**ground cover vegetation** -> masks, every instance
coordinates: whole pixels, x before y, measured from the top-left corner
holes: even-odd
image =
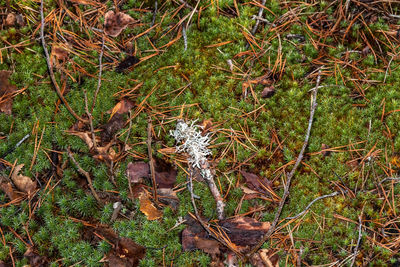
[[[266,1],[216,0],[127,1],[57,0],[0,0],[0,230],[0,266],[212,266],[293,266],[326,264],[330,266],[398,265],[399,235],[399,203],[400,135],[399,4],[388,1]],[[204,138],[208,162],[193,167],[187,154],[176,152],[177,123],[193,121]],[[217,202],[222,200],[223,213],[217,211]],[[214,178],[214,189],[209,182],[208,177]],[[180,152],[197,153],[183,148]]]

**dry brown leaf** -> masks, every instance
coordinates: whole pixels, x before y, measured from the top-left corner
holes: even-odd
[[[1,183],[0,184],[0,190],[1,190],[12,200],[16,199],[21,196],[20,195],[20,194],[14,190],[11,184],[12,183],[7,182],[3,182]]]
[[[265,188],[269,188],[272,193],[271,184],[266,178],[260,178],[258,175],[251,173],[243,171],[240,171],[241,175],[245,178],[246,183],[250,189],[257,191],[260,193],[265,193],[270,192]]]
[[[105,21],[104,30],[107,35],[114,37],[116,37],[130,24],[137,22],[137,21],[130,16],[121,12],[108,11],[105,15]]]
[[[119,102],[118,102],[114,108],[113,108],[111,112],[110,119],[115,115],[113,114],[124,114],[128,112],[134,107],[134,103],[131,100],[124,98]]]
[[[145,214],[148,220],[155,220],[161,218],[163,214],[162,213],[162,212],[157,209],[154,205],[149,198],[149,197],[148,193],[141,193],[139,196],[140,207],[140,211],[144,214]]]
[[[31,193],[36,189],[37,185],[36,181],[32,181],[31,178],[27,177],[28,176],[18,175],[18,174],[22,168],[23,168],[24,164],[20,164],[15,167],[13,172],[11,176],[11,179],[17,188],[22,191],[29,194],[30,193]]]
[[[33,247],[29,247],[24,254],[24,257],[28,259],[29,261],[30,266],[41,267],[48,266],[48,259],[44,256],[39,255],[38,253],[34,251]]]
[[[17,89],[17,87],[9,83],[9,76],[11,75],[11,71],[7,71],[3,70],[1,71],[0,72],[0,112],[3,112],[9,115],[11,115],[12,111],[13,94]]]
[[[272,97],[275,93],[275,87],[273,86],[268,86],[264,88],[261,94],[262,99],[263,98],[267,98]]]
[[[9,13],[6,18],[5,22],[5,26],[13,26],[15,25],[17,21],[17,17],[16,14],[12,13]]]
[[[60,63],[66,62],[69,54],[67,50],[61,46],[57,44],[53,44],[50,57],[50,61],[52,66],[55,65],[53,66],[59,67],[60,65]]]
[[[176,194],[172,189],[168,188],[161,188],[157,190],[157,192],[159,197],[159,201],[164,204],[168,205],[175,211],[177,210],[179,203],[179,199]]]
[[[149,168],[149,164],[144,162],[133,162],[135,163],[129,162],[127,168],[126,174],[128,178],[129,179],[130,179],[132,183],[141,183],[143,182],[142,178],[148,178],[149,176],[150,169]]]
[[[80,132],[72,131],[68,131],[66,132],[72,135],[78,136],[80,138],[86,143],[90,150],[93,146],[93,142],[91,136],[92,135],[88,132]]]

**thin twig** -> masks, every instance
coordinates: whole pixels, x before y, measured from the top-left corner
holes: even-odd
[[[189,168],[189,190],[194,211],[195,215],[197,219],[201,225],[207,232],[210,236],[214,238],[222,244],[228,248],[229,248],[238,255],[243,256],[237,251],[236,251],[234,247],[228,245],[228,243],[224,240],[219,237],[212,231],[210,231],[209,227],[203,220],[200,216],[198,212],[194,197],[195,196],[193,190],[193,169],[190,165]]]
[[[124,141],[123,151],[126,151],[126,148],[127,144],[130,134],[132,126],[132,120],[129,120],[129,125],[127,134]],[[131,118],[132,114],[131,115],[131,110],[129,110],[129,118]]]
[[[361,242],[362,234],[362,212],[359,216],[359,230],[358,228],[359,232],[358,239],[356,246],[354,250],[352,261],[350,265],[350,267],[352,267],[353,266],[357,255],[359,251],[359,247]]]
[[[148,156],[149,160],[150,172],[153,186],[154,200],[156,204],[157,202],[157,186],[155,176],[155,171],[154,160],[153,160],[151,144],[152,142],[152,120],[150,114],[148,119],[147,136],[147,140]]]
[[[279,204],[278,209],[275,215],[275,217],[268,231],[262,239],[246,256],[248,260],[254,252],[255,252],[268,240],[275,230],[287,198],[289,196],[289,192],[291,181],[295,173],[303,158],[306,147],[307,148],[313,121],[313,119],[317,104],[316,99],[317,101],[317,94],[321,78],[321,68],[317,78],[316,86],[313,90],[311,101],[311,108],[309,120],[305,138],[302,148],[296,161],[294,166],[289,174],[288,173],[286,184],[284,187],[284,193],[282,198]]]
[[[329,194],[318,197],[309,203],[303,211],[296,215],[292,217],[290,217],[284,218],[287,220],[297,219],[298,218],[307,212],[314,203],[319,200],[330,197],[333,197],[339,194],[340,193],[336,191],[336,192]]]
[[[182,28],[182,32],[184,43],[184,51],[188,50],[187,49],[188,44],[187,42],[187,38],[185,25],[184,24]]]
[[[257,17],[260,18],[262,18],[263,13],[264,9],[262,6],[264,6],[266,2],[266,0],[262,0],[261,5],[262,5],[259,9]],[[257,30],[259,25],[260,19],[258,19],[257,18],[256,23],[253,27],[251,31],[252,35],[254,35],[255,34]]]
[[[47,65],[52,83],[56,90],[58,96],[72,116],[76,118],[78,120],[82,122],[87,123],[88,121],[82,118],[75,113],[69,105],[65,99],[61,91],[59,86],[56,81],[52,67],[50,63],[50,59],[46,43],[44,36],[44,29],[45,21],[43,11],[43,0],[41,0],[40,13],[41,18],[40,37],[44,51]]]
[[[69,147],[68,146],[67,151],[68,156],[71,160],[76,166],[78,169],[79,173],[80,173],[85,176],[88,182],[89,187],[93,195],[98,202],[99,203],[101,203],[101,201],[94,188],[92,182],[92,180],[89,173],[82,169],[80,165],[78,163],[73,156],[71,151]]]
[[[151,21],[150,29],[154,24],[156,19],[156,15],[158,10],[158,1],[156,0],[154,4],[155,6],[153,14],[152,23]]]
[[[87,94],[86,90],[84,90],[84,94],[85,108],[86,113],[88,117],[91,133],[92,137],[93,147],[92,147],[95,152],[97,148],[96,137],[94,131],[93,121],[92,119],[92,115],[89,111],[88,107],[88,103]]]
[[[96,102],[97,98],[101,85],[102,70],[103,68],[102,61],[104,50],[104,42],[105,44],[104,37],[104,33],[102,37],[102,42],[101,51],[99,57],[99,71],[97,87],[93,98],[93,104],[92,102],[91,112],[93,112]]]
[[[394,181],[398,182],[400,181],[400,177],[389,177],[385,178],[381,181],[378,183],[381,184],[387,181]]]

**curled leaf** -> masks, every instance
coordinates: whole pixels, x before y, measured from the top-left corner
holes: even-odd
[[[105,15],[105,21],[104,30],[107,35],[114,37],[116,37],[130,24],[137,22],[136,20],[135,20],[130,16],[121,12],[108,11]]]
[[[140,207],[140,211],[144,214],[145,214],[148,220],[154,220],[158,219],[162,217],[162,212],[157,209],[154,205],[149,198],[149,197],[148,193],[141,193],[139,196]]]
[[[12,172],[11,178],[16,187],[20,190],[26,193],[31,193],[35,190],[37,186],[36,181],[32,181],[29,177],[21,175],[18,174],[24,165],[25,164],[20,164],[15,167],[13,173]]]

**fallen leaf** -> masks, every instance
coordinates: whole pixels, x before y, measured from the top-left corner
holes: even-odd
[[[212,124],[212,119],[208,120],[204,120],[201,124],[202,128],[202,133],[201,133],[203,136],[212,129],[213,123]]]
[[[53,66],[59,67],[60,65],[60,63],[66,62],[69,54],[67,50],[61,46],[57,44],[53,44],[51,51],[50,60],[51,65]]]
[[[149,168],[149,164],[144,162],[133,162],[135,163],[129,162],[127,168],[126,174],[128,178],[129,179],[130,179],[132,183],[140,183],[143,181],[142,178],[148,178],[149,176],[150,169]]]
[[[124,98],[119,102],[118,102],[114,108],[112,109],[110,117],[111,119],[116,113],[119,114],[124,114],[128,112],[134,107],[134,103],[131,100]]]
[[[275,93],[275,87],[273,86],[268,86],[264,88],[261,94],[262,99],[263,98],[267,98],[272,97]]]
[[[163,214],[162,213],[162,212],[157,209],[154,205],[149,198],[149,194],[147,193],[142,193],[139,195],[139,199],[140,211],[144,214],[145,214],[148,220],[155,220],[161,218]]]
[[[140,62],[140,61],[137,57],[133,56],[128,56],[120,62],[116,68],[115,71],[119,73],[123,71]]]
[[[91,135],[91,133],[87,132],[68,131],[66,132],[69,133],[69,134],[77,136],[83,140],[87,145],[90,150],[93,146],[93,141]]]
[[[119,114],[117,113],[105,124],[99,127],[103,130],[101,133],[101,141],[105,143],[109,142],[110,140],[114,138],[115,134],[121,129],[124,127],[125,123],[124,115],[123,114]]]
[[[9,13],[6,18],[5,22],[5,26],[13,26],[15,25],[17,21],[17,17],[16,14],[12,13]]]
[[[37,186],[36,181],[32,181],[29,177],[21,175],[18,175],[19,171],[23,168],[24,164],[20,164],[15,167],[13,172],[11,176],[11,179],[17,188],[22,191],[29,194],[33,192],[36,188]]]
[[[244,251],[250,247],[256,245],[263,236],[269,230],[270,226],[270,222],[259,222],[253,218],[247,217],[233,217],[235,218],[226,219],[219,222],[219,224],[228,236],[231,242],[235,244],[240,251]]]
[[[155,160],[155,179],[157,184],[157,188],[173,188],[176,181],[177,173],[173,166],[161,160]],[[136,183],[142,182],[139,178],[144,178],[151,179],[149,164],[142,161],[140,162],[128,163],[127,175],[131,182]]]
[[[24,254],[24,257],[28,259],[29,261],[30,266],[40,267],[44,266],[48,266],[47,261],[48,261],[46,257],[40,255],[36,252],[34,251],[33,247],[29,247]]]
[[[219,242],[215,240],[208,239],[202,238],[195,236],[194,239],[194,241],[196,248],[201,250],[208,254],[215,255],[220,253],[219,244]]]
[[[113,267],[127,267],[138,266],[141,259],[144,258],[146,249],[142,246],[136,243],[130,238],[120,238],[116,232],[112,229],[107,227],[96,227],[94,230],[88,229],[90,231],[85,231],[85,233],[90,233],[88,238],[93,238],[95,239],[99,237],[99,235],[93,232],[97,232],[111,243],[113,244],[113,248],[109,251],[105,260],[108,261],[108,266]],[[104,262],[102,259],[100,262]]]
[[[158,198],[161,203],[168,205],[176,212],[179,204],[179,199],[176,194],[172,189],[168,188],[162,188],[157,190],[158,196],[160,198]]]
[[[116,267],[120,267],[118,266],[125,267],[138,266],[140,261],[145,255],[145,248],[137,244],[129,238],[121,238],[117,244],[115,251],[109,254],[109,266]]]
[[[272,189],[269,191],[266,190],[266,188],[271,188],[271,185],[269,181],[265,178],[261,179],[258,175],[251,173],[243,171],[240,171],[241,175],[245,178],[246,182],[246,183],[250,189],[257,191],[261,193],[266,193],[272,191]]]
[[[104,30],[107,35],[114,37],[116,37],[130,24],[137,22],[137,21],[130,16],[121,12],[108,11],[105,15],[105,21]]]
[[[17,87],[9,83],[8,79],[11,74],[11,71],[7,71],[4,70],[0,71],[0,112],[3,112],[9,115],[11,115],[12,111],[12,104],[13,100],[12,97],[13,93],[17,90]]]
[[[14,190],[11,184],[12,183],[6,182],[1,182],[0,185],[0,189],[12,200],[16,199],[20,197],[20,194]]]

